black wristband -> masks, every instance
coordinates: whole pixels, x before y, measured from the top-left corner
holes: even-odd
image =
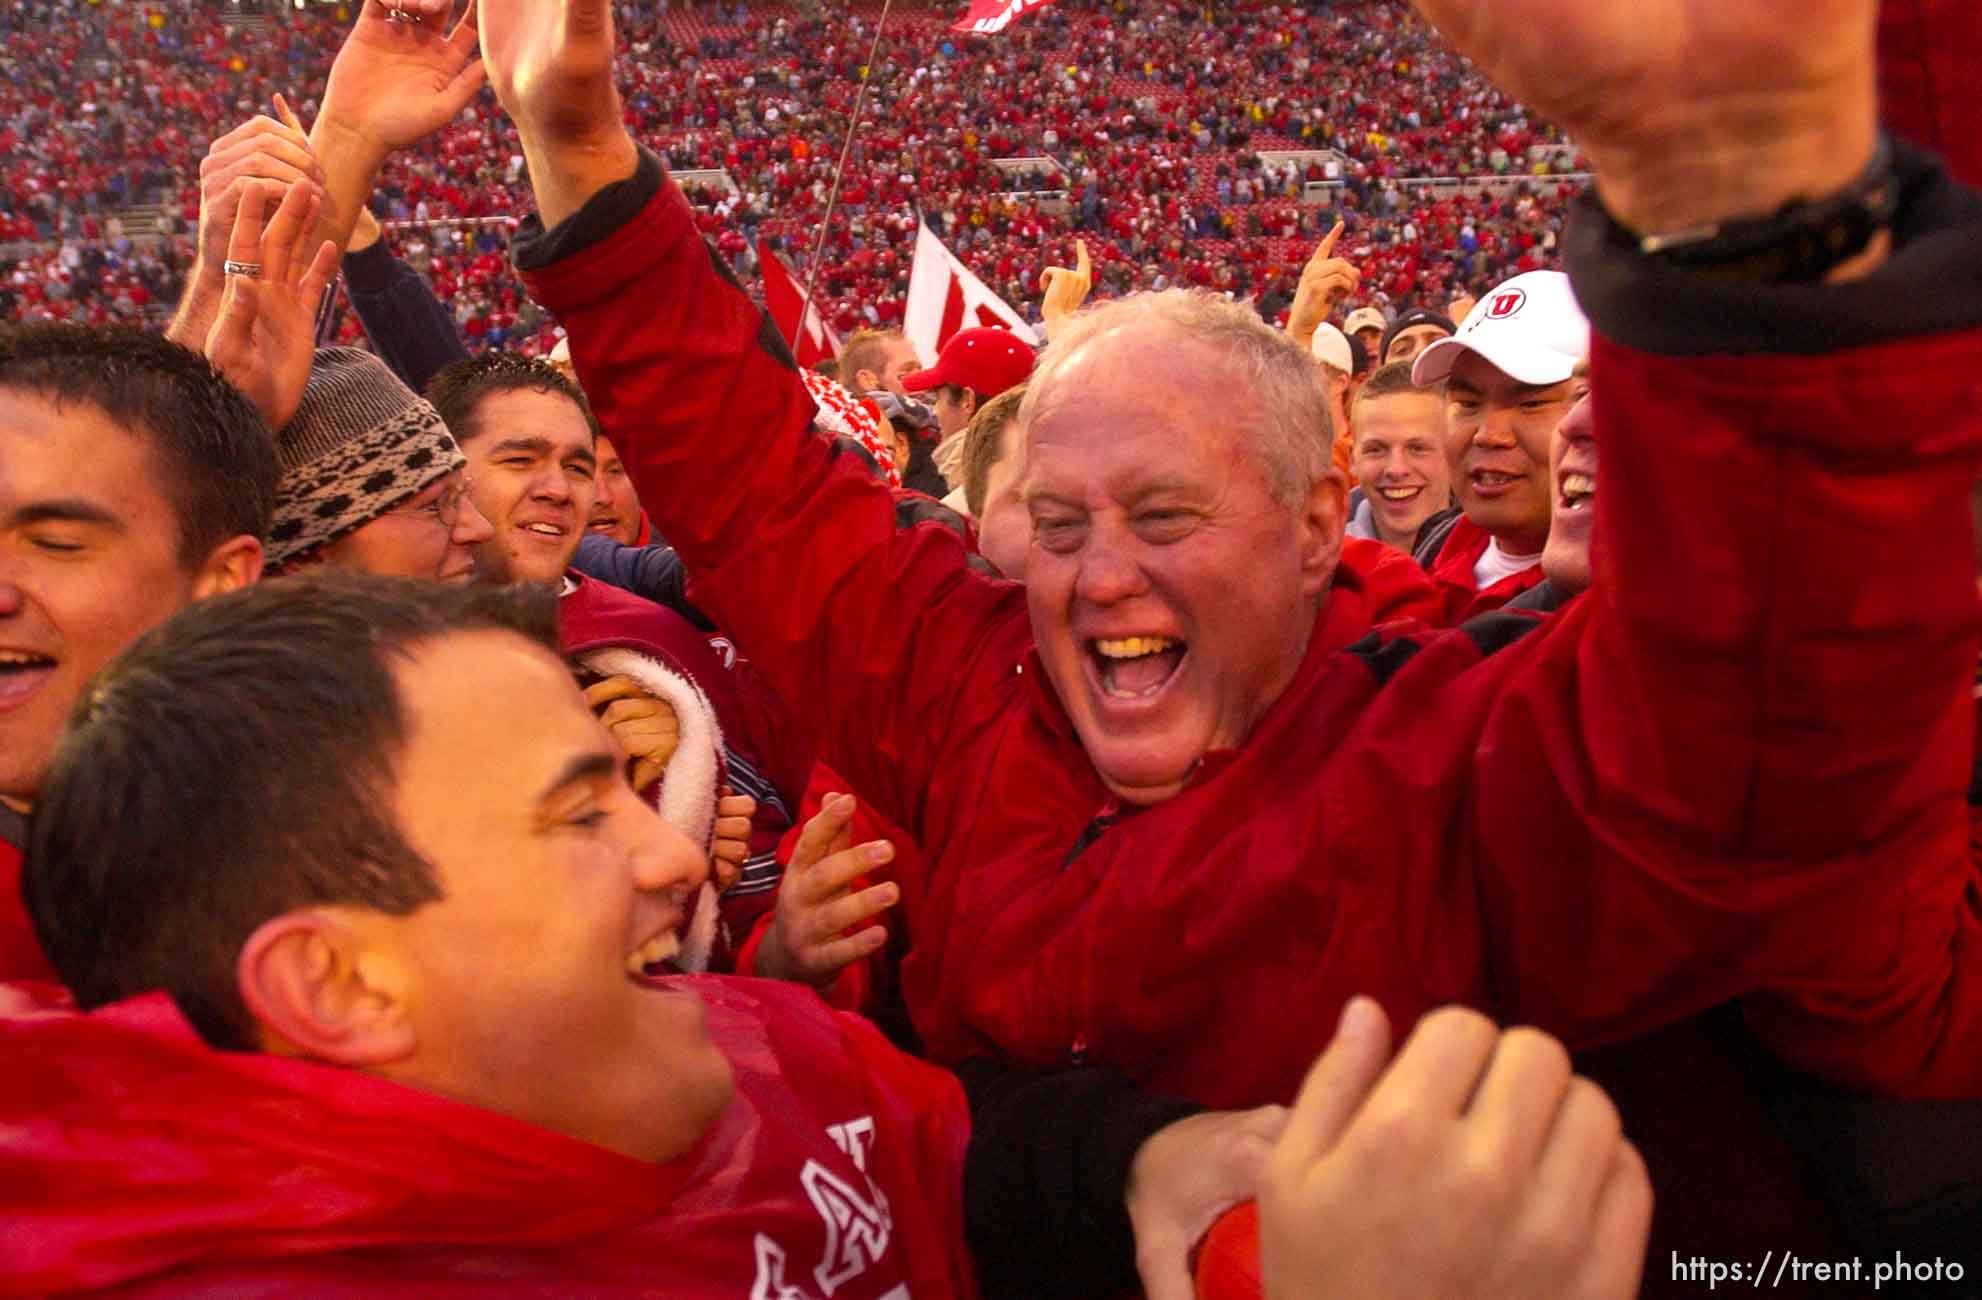
[[[1758,283],[1814,283],[1868,248],[1878,233],[1891,225],[1899,201],[1891,141],[1881,133],[1872,161],[1846,189],[1822,199],[1792,201],[1769,217],[1707,226],[1667,235],[1634,236],[1643,254],[1700,275]]]

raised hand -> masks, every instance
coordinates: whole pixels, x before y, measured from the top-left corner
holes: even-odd
[[[612,75],[615,37],[609,0],[481,0],[481,47],[492,87],[519,130],[543,222],[552,226],[576,210],[597,190],[632,173],[638,156],[627,130]]]
[[[1076,240],[1076,266],[1072,269],[1056,266],[1047,268],[1040,279],[1043,296],[1041,311],[1045,333],[1049,341],[1064,322],[1080,309],[1092,288],[1092,266],[1084,240]]]
[[[1360,284],[1361,272],[1349,261],[1334,256],[1334,250],[1344,230],[1344,223],[1339,220],[1322,240],[1304,268],[1290,309],[1286,333],[1305,350],[1319,327]]]
[[[321,198],[304,185],[292,184],[264,230],[263,219],[268,183],[253,179],[244,186],[224,261],[255,270],[227,273],[223,304],[203,346],[207,358],[256,405],[271,430],[282,428],[300,403],[314,353],[316,314],[339,263],[336,245],[313,238]]]
[[[888,936],[884,926],[866,923],[899,900],[899,887],[890,881],[855,890],[851,887],[864,874],[884,866],[894,857],[893,845],[881,840],[851,847],[848,829],[856,805],[851,795],[829,795],[821,811],[805,825],[781,884],[773,924],[756,957],[758,974],[825,988],[845,967],[883,948]]]
[[[306,134],[294,123],[280,94],[274,99],[284,121],[265,115],[256,116],[213,141],[200,165],[200,199],[196,259],[184,296],[165,334],[175,341],[193,348],[203,347],[218,312],[225,285],[222,269],[247,183],[258,180],[280,200],[294,186],[304,186],[321,196],[326,177]]]
[[[1667,233],[1718,220],[1766,214],[1788,200],[1841,190],[1862,169],[1873,153],[1877,119],[1874,40],[1877,0],[1417,0],[1416,7],[1497,83],[1567,129],[1596,165],[1603,201],[1621,221],[1637,230]]]
[[[1262,1275],[1268,1300],[1354,1296],[1370,1300],[1462,1295],[1478,1300],[1517,1300],[1542,1295],[1571,1300],[1620,1300],[1637,1294],[1653,1202],[1643,1162],[1622,1135],[1616,1110],[1598,1087],[1572,1075],[1567,1055],[1556,1041],[1534,1030],[1501,1031],[1479,1014],[1451,1007],[1425,1016],[1388,1069],[1390,1027],[1375,1003],[1358,997],[1346,1007],[1340,1027],[1305,1082],[1284,1132],[1266,1163],[1259,1200]]]
[[[391,8],[377,0],[363,0],[360,16],[331,67],[318,127],[350,132],[373,145],[380,154],[414,143],[442,127],[464,108],[483,84],[485,70],[476,55],[478,35],[474,0],[450,29],[451,0],[403,0]]]

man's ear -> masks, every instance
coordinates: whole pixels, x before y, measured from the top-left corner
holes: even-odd
[[[228,539],[216,547],[201,565],[193,586],[193,599],[200,599],[244,588],[260,578],[263,567],[263,552],[261,542],[251,535],[243,534]]]
[[[979,404],[979,397],[975,390],[963,388],[963,399],[959,405],[966,418],[975,414]]]
[[[877,373],[869,369],[862,369],[855,372],[854,379],[854,392],[859,393],[866,393],[880,390],[883,386]]]
[[[1341,557],[1346,529],[1348,490],[1346,475],[1332,465],[1313,485],[1301,507],[1299,525],[1301,552],[1301,591],[1309,600],[1317,600],[1327,592]]]
[[[315,908],[288,913],[262,924],[246,942],[237,963],[237,984],[250,1013],[261,1026],[269,1048],[352,1068],[378,1067],[408,1058],[417,1046],[403,989],[397,986],[389,963],[369,958],[362,927],[335,909]]]

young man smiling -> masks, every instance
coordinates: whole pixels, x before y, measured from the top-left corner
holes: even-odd
[[[960,1166],[969,1124],[956,1082],[891,1050],[867,1023],[825,1011],[808,992],[769,982],[686,982],[664,972],[707,859],[628,788],[615,744],[585,705],[557,651],[552,599],[540,590],[396,581],[325,572],[206,603],[137,646],[109,673],[66,741],[35,825],[28,902],[53,960],[87,1014],[8,1001],[0,1183],[34,1197],[0,1216],[10,1282],[40,1294],[127,1284],[164,1294],[241,1287],[417,1295],[555,1290],[681,1296],[780,1295],[819,1276],[846,1300],[972,1294],[960,1223]],[[103,1170],[72,1142],[83,1131],[142,1195],[105,1215]],[[148,1214],[160,1192],[197,1213]]]
[[[1455,621],[1494,610],[1542,581],[1541,556],[1548,534],[1554,493],[1549,472],[1549,440],[1555,428],[1581,393],[1571,373],[1589,351],[1589,327],[1562,272],[1533,272],[1512,278],[1483,297],[1455,336],[1432,343],[1413,362],[1413,382],[1433,390],[1442,384],[1446,402],[1445,445],[1453,489],[1462,512],[1421,539],[1415,553],[1449,594]]]
[[[252,583],[258,577],[279,474],[275,454],[257,410],[197,354],[138,330],[39,325],[0,331],[0,978],[53,977],[21,916],[17,887],[25,815],[33,806],[64,720],[92,675],[136,635],[198,598]]]
[[[1450,475],[1443,444],[1444,410],[1439,393],[1415,386],[1409,365],[1394,363],[1377,370],[1358,392],[1354,404],[1352,469],[1360,485],[1352,495],[1348,537],[1372,539],[1410,555],[1430,522],[1450,508]]]
[[[656,794],[671,821],[692,838],[707,842],[724,788],[754,800],[747,860],[723,893],[719,925],[712,888],[696,907],[687,965],[702,970],[712,958],[720,965],[774,901],[779,870],[774,849],[791,826],[811,766],[810,749],[785,721],[785,711],[743,664],[719,652],[685,616],[572,569],[596,497],[596,423],[582,391],[553,365],[514,354],[490,352],[448,366],[433,379],[428,393],[465,453],[473,498],[495,531],[477,552],[478,569],[491,582],[539,584],[556,592],[565,650],[599,679],[588,689],[633,756],[667,743],[666,730],[654,731],[655,703],[674,714],[676,743],[686,761],[672,762]]]

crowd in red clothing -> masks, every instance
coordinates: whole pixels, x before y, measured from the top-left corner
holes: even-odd
[[[953,36],[946,10],[896,8],[886,23],[822,259],[822,289],[839,329],[900,322],[918,211],[1001,296],[1027,310],[1042,268],[1066,257],[1069,235],[1087,236],[1102,291],[1184,284],[1226,289],[1281,317],[1313,243],[1341,216],[1369,297],[1397,308],[1445,300],[1517,272],[1553,265],[1568,186],[1547,176],[1575,165],[1557,134],[1478,76],[1397,0],[1313,7],[1243,2],[1243,23],[1177,3],[1143,8],[1105,0],[1063,0],[994,38]],[[283,91],[309,115],[350,14],[339,6],[223,23],[207,8],[101,0],[33,0],[0,14],[0,43],[14,71],[0,86],[0,241],[16,245],[0,279],[9,314],[101,321],[160,314],[177,293],[198,201],[197,162],[208,142]],[[618,15],[628,58],[627,112],[645,136],[665,140],[674,167],[721,169],[731,183],[696,190],[704,229],[753,284],[759,236],[800,266],[811,256],[878,13],[826,20],[771,5],[689,8],[627,4]],[[429,275],[473,347],[547,342],[547,327],[506,271],[507,231],[528,204],[514,132],[485,93],[451,126],[386,169],[373,202],[397,246]],[[140,202],[163,204],[157,253],[121,244],[112,214]],[[1348,160],[1313,204],[1301,192],[1332,169],[1261,156],[1323,148]],[[1517,178],[1539,172],[1531,183],[1433,191],[1399,181],[1430,177]],[[992,165],[1007,157],[1053,161],[1015,174]],[[459,218],[497,219],[487,226],[427,227]]]

